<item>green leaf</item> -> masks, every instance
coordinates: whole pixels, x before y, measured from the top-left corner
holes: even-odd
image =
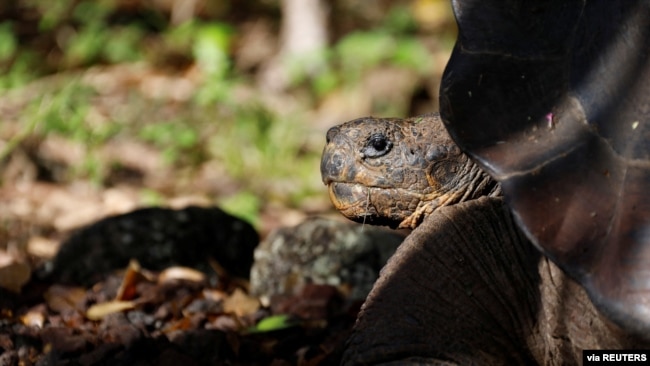
[[[11,22],[4,22],[0,24],[0,61],[4,61],[9,59],[14,56],[15,52],[17,51],[18,43],[16,38],[13,32],[13,28]]]
[[[141,49],[140,44],[143,38],[143,33],[140,28],[133,26],[128,26],[126,27],[119,27],[112,30],[108,38],[102,53],[105,58],[112,63],[118,63],[122,62],[135,61],[141,58]]]
[[[282,314],[280,315],[273,315],[263,319],[255,326],[249,329],[249,332],[254,333],[265,332],[269,332],[288,328],[296,325],[296,322],[292,320],[289,316],[290,315]]]
[[[261,206],[260,198],[256,195],[250,192],[242,191],[221,201],[220,203],[220,207],[227,212],[246,220],[254,226],[257,226],[259,219],[259,213]]]
[[[96,24],[92,24],[89,26],[80,28],[78,32],[71,37],[66,45],[65,54],[67,61],[74,65],[85,64],[96,60],[103,50],[107,40],[107,33],[104,28]]]
[[[94,0],[96,1],[83,1],[74,6],[73,14],[73,19],[83,24],[92,24],[105,23],[105,19],[109,16],[114,9],[115,5],[114,2],[108,1]]]
[[[376,66],[390,57],[394,51],[396,44],[395,40],[391,35],[381,32],[357,32],[344,37],[335,47],[341,63],[344,73],[352,73],[352,76],[357,76],[362,70]]]
[[[41,15],[39,23],[39,27],[41,31],[46,31],[54,29],[58,25],[66,21],[66,15],[72,5],[74,0],[47,1],[45,0],[35,0],[31,3],[37,8]]]
[[[386,16],[384,22],[384,27],[392,33],[397,34],[406,34],[415,32],[417,29],[417,23],[414,18],[411,10],[409,7],[402,5],[397,5],[390,9],[389,13]]]
[[[432,69],[432,59],[427,49],[419,40],[411,38],[406,38],[398,40],[397,47],[391,60],[397,65],[417,70],[419,73],[424,74],[428,72]]]
[[[335,89],[340,83],[339,75],[337,75],[332,69],[327,69],[320,73],[314,78],[313,82],[313,86],[314,90],[318,96],[323,96]]]
[[[213,23],[202,26],[197,33],[193,48],[193,54],[198,64],[203,70],[209,74],[225,76],[230,66],[229,53],[230,44],[232,36],[232,30],[228,25]]]
[[[145,188],[140,191],[141,200],[145,205],[152,206],[159,206],[165,204],[165,199],[163,195],[153,189]]]

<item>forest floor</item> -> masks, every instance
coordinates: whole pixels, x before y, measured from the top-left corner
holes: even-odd
[[[155,272],[132,263],[92,286],[76,286],[39,280],[35,273],[58,254],[61,244],[77,230],[109,216],[124,214],[143,207],[217,206],[253,225],[262,240],[278,228],[296,225],[313,215],[336,217],[320,179],[319,162],[328,127],[362,116],[407,116],[436,110],[438,85],[453,39],[453,32],[444,31],[445,38],[393,34],[391,29],[370,30],[339,38],[328,61],[335,66],[319,76],[303,75],[304,80],[290,81],[278,55],[278,37],[267,21],[253,21],[237,26],[237,42],[225,75],[206,72],[201,56],[215,62],[220,54],[193,54],[187,45],[179,51],[168,44],[153,43],[153,54],[132,62],[101,63],[72,67],[3,91],[0,97],[0,365],[178,365],[242,365],[339,364],[343,346],[361,306],[332,285],[308,285],[298,293],[269,303],[248,294],[248,281],[225,275],[215,284],[201,273],[179,266]],[[207,23],[190,31],[207,44],[219,38],[219,29]],[[183,30],[156,35],[173,45]],[[129,52],[141,51],[135,42]],[[368,47],[368,52],[358,53],[359,46]]]

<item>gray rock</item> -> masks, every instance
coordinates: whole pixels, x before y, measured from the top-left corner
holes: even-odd
[[[276,295],[294,295],[304,285],[310,283],[331,285],[350,289],[349,298],[353,300],[364,300],[378,276],[379,272],[388,259],[404,239],[404,234],[386,229],[320,218],[311,218],[294,227],[281,228],[271,233],[254,252],[255,261],[250,273],[251,293],[256,296],[271,298]]]

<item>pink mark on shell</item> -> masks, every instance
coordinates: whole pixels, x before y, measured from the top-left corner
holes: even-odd
[[[554,127],[553,114],[554,113],[551,112],[547,113],[545,117],[546,117],[547,122],[548,126],[549,129]]]

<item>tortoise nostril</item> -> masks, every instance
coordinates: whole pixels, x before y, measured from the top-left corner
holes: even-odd
[[[326,143],[330,143],[338,134],[339,132],[339,128],[335,126],[329,129],[326,135]]]

